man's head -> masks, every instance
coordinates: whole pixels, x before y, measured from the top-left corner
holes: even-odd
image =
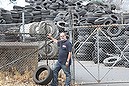
[[[67,34],[63,32],[61,33],[60,34],[60,39],[63,40],[67,40],[66,35]]]

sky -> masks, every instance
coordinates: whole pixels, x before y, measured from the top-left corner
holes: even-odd
[[[29,3],[24,2],[26,1],[24,0],[16,0],[16,2],[12,3],[11,4],[10,0],[0,0],[0,8],[3,8],[7,10],[12,10],[14,5],[23,6],[23,7]]]

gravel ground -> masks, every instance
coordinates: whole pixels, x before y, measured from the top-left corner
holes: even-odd
[[[91,61],[80,61],[81,65],[82,64],[81,66],[76,60],[75,63],[75,81],[77,84],[81,84],[77,86],[129,86],[129,68],[121,67],[117,67],[109,68],[111,67],[106,67],[102,64],[99,64],[99,67],[98,64],[95,64]],[[53,63],[55,63],[55,61],[49,61],[48,63],[52,68]],[[38,63],[40,64],[38,65],[46,64],[46,61],[42,61]],[[83,68],[82,65],[84,66],[86,69]],[[100,80],[100,83],[97,82]],[[71,65],[71,69],[73,69],[72,67]]]
[[[83,64],[81,65],[77,62],[75,62],[75,79],[76,85],[73,86],[129,86],[129,68],[119,67],[113,67],[111,70],[110,67],[106,67],[102,64],[101,63],[98,67],[98,65],[93,63],[93,62],[82,61],[79,63]],[[3,72],[5,73],[0,72],[0,86],[40,86],[35,84],[32,78],[32,71],[26,71],[25,74],[21,75],[19,73],[15,72],[12,74],[13,73]],[[64,71],[60,71],[58,79],[59,81],[59,86],[64,86],[65,76],[63,72]],[[39,66],[45,64],[47,64],[47,61],[42,61],[38,63]],[[54,64],[55,62],[55,61],[48,61],[48,63],[52,69],[53,62]],[[85,69],[81,66],[83,65],[86,69]],[[96,82],[100,80],[100,83]],[[99,71],[98,69],[99,67]],[[71,68],[72,70],[72,67]]]

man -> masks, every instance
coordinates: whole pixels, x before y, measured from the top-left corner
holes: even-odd
[[[57,43],[57,44],[59,48],[58,60],[55,64],[53,70],[53,79],[51,85],[54,86],[58,86],[58,72],[62,69],[64,72],[66,76],[65,86],[70,86],[71,78],[70,68],[71,62],[72,49],[72,45],[67,38],[66,34],[63,32],[61,33],[60,34],[60,40],[56,40],[58,39],[53,38],[51,34],[48,34],[48,38],[50,38],[53,42]]]

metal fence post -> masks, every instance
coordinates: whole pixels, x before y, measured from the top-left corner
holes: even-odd
[[[25,31],[25,25],[24,27],[25,23],[24,18],[25,17],[24,13],[24,9],[23,8],[22,15],[22,27],[23,31],[22,29],[23,36],[22,34],[23,38],[23,42],[25,42],[25,33],[24,35]]]
[[[71,5],[69,8],[70,19],[69,30],[70,39],[69,37],[69,39],[72,44],[74,43],[74,35],[73,22],[72,12],[73,8]],[[74,49],[73,47],[72,54],[72,85],[76,84],[75,83],[75,69],[74,56]]]

